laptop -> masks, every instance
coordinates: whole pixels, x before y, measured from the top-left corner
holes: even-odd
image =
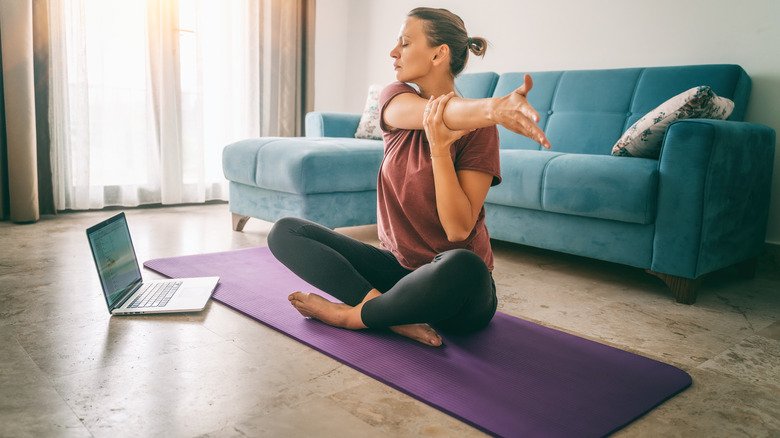
[[[190,312],[203,310],[216,286],[220,277],[183,278],[143,281],[125,216],[123,212],[87,229],[87,236],[109,310],[111,314],[136,314]]]

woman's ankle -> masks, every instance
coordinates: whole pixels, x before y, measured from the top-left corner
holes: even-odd
[[[364,303],[362,302],[356,306],[349,309],[345,311],[344,316],[343,323],[343,327],[354,330],[358,330],[367,328],[367,326],[363,323],[362,318],[362,308]]]
[[[342,314],[340,326],[346,328],[355,330],[368,328],[362,321],[362,307],[368,301],[381,295],[381,293],[376,289],[371,289],[366,295],[360,303],[353,307],[347,310]]]
[[[371,289],[366,295],[363,299],[360,304],[363,304],[370,300],[379,296],[383,294],[382,293],[376,289]]]

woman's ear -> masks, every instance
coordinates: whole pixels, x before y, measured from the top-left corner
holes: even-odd
[[[449,47],[445,44],[441,44],[434,53],[433,62],[437,65],[446,60],[449,56]]]

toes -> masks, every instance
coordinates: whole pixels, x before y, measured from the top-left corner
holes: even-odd
[[[295,299],[291,299],[290,302],[293,307],[302,315],[307,319],[311,319],[313,315],[311,314],[310,310],[307,309],[302,301]]]
[[[428,339],[428,343],[433,346],[439,347],[439,346],[443,345],[443,339],[438,334],[434,333],[434,336],[433,336]]]
[[[295,291],[288,296],[288,300],[292,301],[294,300],[303,301],[307,294],[303,294],[305,293],[299,291]]]
[[[443,341],[441,337],[433,328],[429,328],[429,338],[428,340],[431,345],[438,346],[442,345]]]
[[[394,326],[390,327],[392,331],[412,339],[423,344],[438,347],[443,345],[443,340],[436,331],[426,324],[410,324],[408,325]]]
[[[301,299],[300,294],[300,292],[296,292],[288,296],[288,300],[289,300],[292,306],[299,310],[301,310],[300,309],[304,303]]]

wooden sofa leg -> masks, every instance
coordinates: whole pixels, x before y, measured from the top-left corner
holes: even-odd
[[[735,265],[736,273],[741,277],[747,279],[751,279],[755,277],[758,264],[758,257],[753,257]]]
[[[251,218],[248,216],[244,216],[236,213],[232,213],[232,227],[234,231],[242,231],[247,222]]]
[[[648,270],[645,271],[661,279],[672,291],[675,295],[676,302],[684,304],[691,304],[695,303],[699,286],[702,278],[690,279]]]

